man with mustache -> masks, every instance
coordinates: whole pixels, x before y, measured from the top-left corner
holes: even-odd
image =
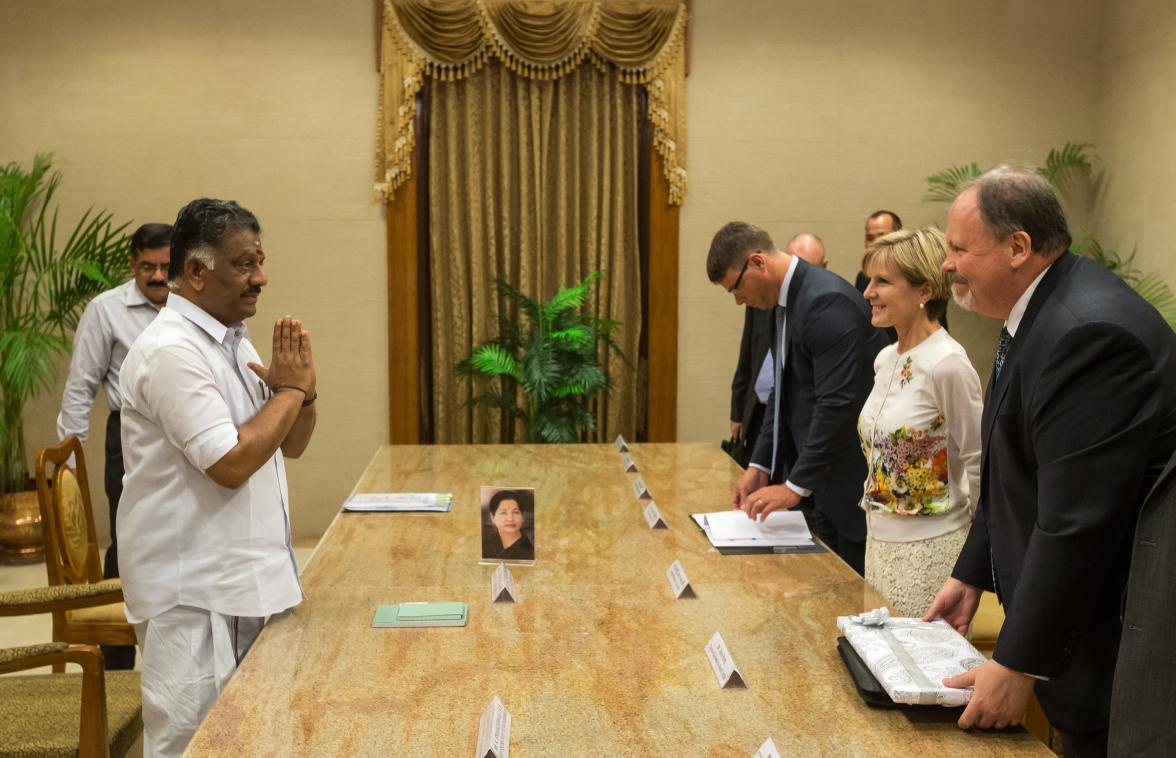
[[[1121,605],[1133,550],[1133,531],[1141,504],[1176,448],[1176,336],[1157,311],[1106,268],[1068,251],[1072,237],[1053,186],[1036,173],[1001,167],[982,176],[962,191],[949,210],[947,229],[949,253],[942,269],[952,277],[955,300],[964,308],[1005,321],[982,413],[981,495],[972,528],[951,576],[937,594],[925,618],[942,617],[963,633],[974,616],[982,590],[995,590],[1007,614],[991,660],[946,682],[949,687],[975,687],[970,704],[959,720],[960,727],[1002,728],[1022,722],[1029,692],[1034,689],[1050,722],[1062,732],[1066,758],[1106,755],[1112,681],[1121,630]]]
[[[127,619],[134,624],[143,662],[141,678],[145,756],[179,756],[258,634],[266,618],[300,603],[302,594],[291,544],[284,457],[298,457],[307,447],[316,422],[316,380],[309,335],[299,320],[286,316],[274,323],[271,362],[266,369],[246,334],[244,320],[256,314],[258,298],[267,281],[260,227],[253,214],[232,201],[199,199],[179,211],[172,236],[167,306],[132,346],[121,372],[123,443],[127,471],[117,527],[123,550],[121,565]]]
[[[168,297],[167,276],[172,228],[169,224],[149,223],[141,226],[132,234],[130,262],[133,279],[99,295],[88,304],[78,324],[74,338],[74,348],[57,423],[59,441],[75,435],[83,444],[88,438],[90,412],[99,387],[104,388],[110,413],[106,424],[104,485],[109,507],[111,544],[104,557],[103,578],[119,577],[115,525],[124,472],[120,433],[120,413],[122,399],[119,388],[120,370],[131,344],[154,319]],[[133,646],[103,646],[102,651],[106,669],[133,669],[135,654]]]

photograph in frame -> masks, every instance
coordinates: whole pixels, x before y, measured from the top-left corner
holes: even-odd
[[[533,488],[518,487],[482,486],[480,491],[482,542],[482,562],[532,563],[535,559],[535,500]]]

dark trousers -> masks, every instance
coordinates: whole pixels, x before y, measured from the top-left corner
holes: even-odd
[[[865,541],[855,541],[847,539],[839,534],[831,520],[807,502],[802,508],[811,531],[817,537],[852,568],[858,574],[864,576],[864,565]]]
[[[109,506],[111,544],[104,558],[103,578],[115,578],[119,576],[117,553],[116,519],[118,503],[121,496],[124,467],[122,454],[120,413],[112,412],[108,419],[106,427],[104,484]],[[106,670],[133,669],[135,660],[135,647],[130,645],[122,646],[101,645]]]
[[[1088,733],[1061,733],[1064,754],[1065,758],[1105,758],[1108,754],[1108,730],[1105,729],[1101,731]]]

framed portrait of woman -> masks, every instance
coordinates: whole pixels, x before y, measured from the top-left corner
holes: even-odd
[[[535,501],[533,488],[482,486],[480,491],[482,542],[482,561],[489,562],[532,563],[535,559]]]

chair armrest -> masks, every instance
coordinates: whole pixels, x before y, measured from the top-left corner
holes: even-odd
[[[92,645],[67,645],[63,643],[48,643],[39,645],[0,649],[0,674],[57,664],[72,663],[82,667],[81,716],[79,730],[79,758],[105,758],[109,757],[108,744],[107,712],[103,661],[99,647]]]
[[[0,592],[0,617],[29,615],[96,606],[122,602],[123,598],[120,582],[117,578],[91,584],[61,585]]]

